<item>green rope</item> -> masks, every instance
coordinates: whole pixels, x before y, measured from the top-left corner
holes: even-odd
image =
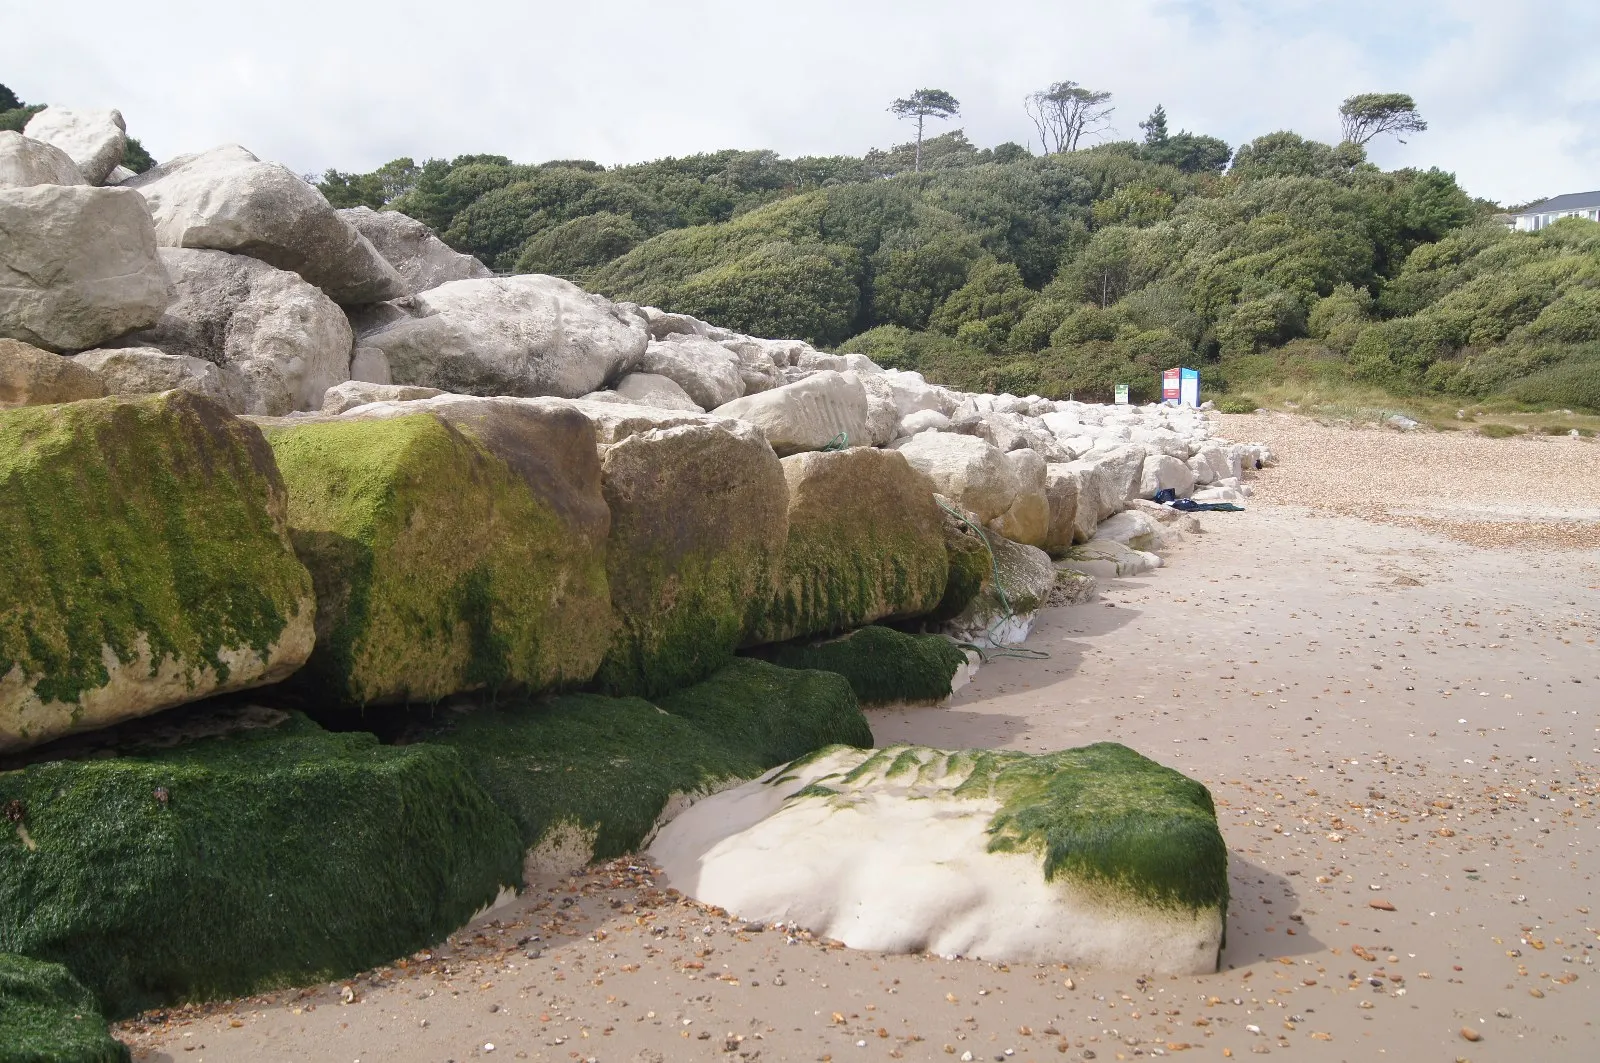
[[[942,508],[972,529],[984,544],[990,556],[994,588],[1002,603],[1005,612],[990,626],[989,633],[992,642],[998,628],[1016,615],[1003,586],[998,560],[986,531],[971,520],[963,513],[936,498]],[[991,647],[987,648],[970,643],[958,642],[958,646],[974,650],[983,662],[987,663],[994,658],[1004,657],[1028,660],[1044,660],[1050,657],[1048,653],[1040,650]]]
[[[820,449],[824,452],[840,451],[848,448],[849,444],[848,437],[848,433],[842,431]]]

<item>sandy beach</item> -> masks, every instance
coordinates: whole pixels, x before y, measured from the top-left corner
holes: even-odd
[[[792,928],[756,926],[674,896],[646,864],[622,861],[532,889],[424,954],[345,982],[145,1016],[117,1027],[140,1061],[597,1060],[1125,1060],[1155,1056],[1212,1059],[1274,1054],[1310,1060],[1573,1061],[1600,1059],[1600,969],[1600,445],[1591,440],[1512,439],[1323,428],[1297,418],[1227,417],[1230,437],[1273,443],[1285,464],[1260,475],[1245,513],[1205,514],[1152,575],[1107,583],[1094,603],[1044,611],[1028,645],[1051,655],[1046,661],[995,660],[946,707],[871,712],[877,741],[1041,751],[1115,739],[1209,785],[1232,858],[1232,900],[1221,972],[1180,977],[854,952]]]

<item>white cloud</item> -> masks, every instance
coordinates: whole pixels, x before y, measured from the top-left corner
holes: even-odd
[[[1350,0],[1338,5],[1300,0],[1125,0],[1115,5],[1036,0],[827,1],[782,6],[718,0],[624,0],[586,5],[508,0],[367,4],[289,0],[247,10],[213,3],[129,4],[82,0],[74,5],[27,4],[7,13],[0,45],[0,78],[26,99],[122,108],[132,128],[159,157],[234,140],[302,171],[369,169],[393,157],[492,152],[523,160],[587,156],[609,164],[730,147],[770,147],[784,154],[856,153],[906,138],[884,107],[914,87],[943,87],[963,100],[961,124],[980,145],[1032,136],[1020,99],[1027,91],[1066,77],[1116,93],[1120,135],[1137,135],[1137,121],[1160,101],[1175,125],[1235,143],[1283,127],[1323,139],[1336,138],[1338,100],[1356,91],[1409,91],[1432,126],[1408,145],[1375,144],[1374,158],[1385,165],[1436,165],[1456,172],[1471,193],[1511,201],[1600,186],[1600,79],[1591,60],[1600,15],[1574,0],[1530,0],[1511,18],[1486,0]]]

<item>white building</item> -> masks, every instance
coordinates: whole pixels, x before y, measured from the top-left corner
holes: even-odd
[[[1537,231],[1562,218],[1576,216],[1600,222],[1600,191],[1567,194],[1534,204],[1510,217],[1510,226],[1518,231]]]

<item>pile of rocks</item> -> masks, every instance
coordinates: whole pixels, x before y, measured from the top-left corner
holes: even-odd
[[[400,213],[335,209],[305,180],[234,145],[179,157],[137,176],[118,168],[125,138],[120,114],[45,109],[19,134],[0,131],[0,520],[0,755],[240,688],[291,683],[295,702],[365,710],[478,692],[590,690],[657,699],[713,677],[750,646],[836,636],[881,621],[916,623],[978,646],[1023,639],[1039,607],[1083,592],[1088,575],[1129,575],[1155,567],[1174,513],[1149,501],[1162,492],[1220,502],[1249,495],[1243,478],[1273,458],[1264,447],[1216,439],[1203,412],[964,393],[799,341],[745,336],[681,314],[609,300],[547,275],[499,277]]]

